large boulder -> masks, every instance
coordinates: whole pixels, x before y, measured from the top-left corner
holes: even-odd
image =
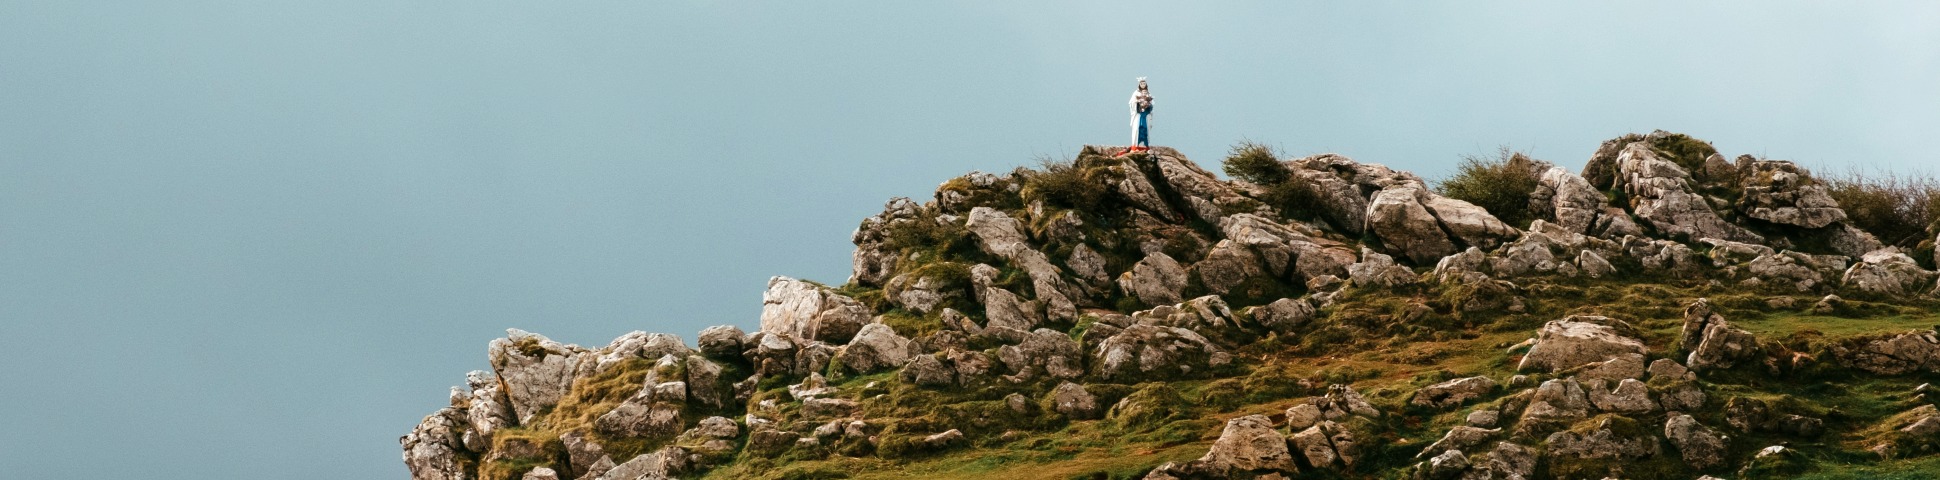
[[[997,268],[984,264],[978,264],[970,269],[972,283],[979,300],[985,307],[986,327],[1003,327],[1023,331],[1034,329],[1043,320],[1039,302],[1026,300],[1017,294],[996,285],[996,279],[1000,272]]]
[[[1664,437],[1677,447],[1683,460],[1695,470],[1706,470],[1723,463],[1728,445],[1728,437],[1700,424],[1691,415],[1673,414],[1667,420],[1664,429]]]
[[[869,308],[852,298],[836,293],[830,289],[809,282],[781,276],[771,277],[763,298],[763,309],[760,319],[761,331],[770,334],[782,334],[800,338],[835,343],[844,343],[873,318],[873,313]]]
[[[1049,399],[1051,410],[1070,418],[1080,420],[1098,418],[1102,411],[1096,397],[1090,393],[1081,385],[1066,381],[1061,383],[1050,392]]]
[[[1624,354],[1645,354],[1645,347],[1641,341],[1619,334],[1616,329],[1604,324],[1613,321],[1603,317],[1573,316],[1566,319],[1548,322],[1539,331],[1535,344],[1524,357],[1518,366],[1518,370],[1560,371],[1590,363],[1606,361]]]
[[[1318,311],[1311,301],[1305,298],[1282,298],[1261,306],[1249,307],[1243,311],[1245,317],[1250,319],[1253,323],[1270,331],[1285,334],[1315,318]]]
[[[1883,249],[1868,253],[1843,273],[1842,282],[1847,287],[1878,295],[1896,297],[1909,297],[1927,293],[1934,285],[1936,273],[1922,268],[1910,257],[1894,249]]]
[[[1681,343],[1690,353],[1686,361],[1688,368],[1694,371],[1732,367],[1744,362],[1758,358],[1762,350],[1755,336],[1744,330],[1729,326],[1723,317],[1712,312],[1708,300],[1701,298],[1686,308]]]
[[[1224,217],[1218,226],[1226,239],[1252,250],[1259,259],[1266,273],[1278,277],[1287,277],[1298,282],[1326,275],[1347,276],[1347,266],[1355,262],[1355,254],[1343,244],[1325,238],[1310,226],[1296,222],[1291,226],[1249,213],[1241,213]]]
[[[508,337],[493,340],[488,347],[489,362],[505,388],[505,394],[520,424],[529,423],[538,412],[554,406],[570,387],[579,374],[591,374],[593,354],[575,345],[561,344],[540,335],[516,329],[508,329]]]
[[[1888,375],[1897,375],[1918,372],[1940,372],[1940,336],[1934,331],[1916,331],[1885,337],[1863,338],[1848,341],[1835,349],[1835,353],[1848,366],[1875,374]]]
[[[1403,184],[1383,189],[1373,195],[1366,212],[1367,229],[1376,235],[1391,250],[1419,264],[1425,265],[1458,251],[1454,242],[1446,235],[1435,217],[1423,204],[1420,199],[1427,196],[1426,191],[1418,185]]]
[[[746,347],[743,342],[747,335],[740,328],[733,326],[724,325],[709,327],[700,331],[697,342],[700,351],[710,357],[720,359],[729,359],[740,358]]]
[[[1148,305],[1161,305],[1178,303],[1182,300],[1182,292],[1188,282],[1188,272],[1173,258],[1161,252],[1152,252],[1134,265],[1132,269],[1118,276],[1118,284],[1127,296],[1131,296]]]
[[[1019,344],[1000,347],[997,355],[1005,367],[1013,373],[1011,380],[1019,382],[1044,376],[1054,379],[1072,379],[1084,374],[1083,355],[1080,345],[1064,333],[1049,329],[1037,329],[1026,336]]]
[[[482,452],[488,449],[492,443],[492,436],[498,429],[518,424],[503,390],[503,385],[494,374],[482,371],[474,371],[467,374],[468,391],[453,390],[453,406],[463,406],[465,419],[470,428],[464,432],[463,442],[467,449],[476,452]]]
[[[1020,222],[1001,211],[986,207],[976,207],[970,211],[966,225],[983,251],[1008,261],[1011,265],[1024,271],[1031,278],[1036,298],[1045,305],[1047,316],[1053,319],[1071,319],[1076,317],[1076,308],[1070,297],[1080,294],[1062,278],[1062,270],[1050,261],[1046,255],[1029,244]]]
[[[1134,324],[1100,342],[1094,355],[1099,374],[1107,380],[1168,379],[1208,370],[1231,362],[1231,356],[1203,336],[1189,329],[1145,324]]]
[[[1490,249],[1516,237],[1522,233],[1515,228],[1501,221],[1483,208],[1464,201],[1430,193],[1422,201],[1423,206],[1433,215],[1453,238],[1468,246]]]
[[[1735,206],[1738,211],[1749,217],[1777,224],[1812,229],[1822,228],[1846,219],[1847,215],[1830,195],[1826,186],[1813,180],[1806,170],[1789,161],[1754,160],[1746,156],[1740,158],[1738,182],[1742,192]]]
[[[860,373],[869,373],[885,369],[901,367],[919,353],[914,342],[899,335],[887,325],[880,323],[871,323],[861,328],[848,345],[841,348],[836,357],[844,366]]]
[[[1208,253],[1205,258],[1194,264],[1189,270],[1198,276],[1208,291],[1217,294],[1227,294],[1234,288],[1252,279],[1265,276],[1259,257],[1253,250],[1228,239],[1219,241]]]
[[[1396,264],[1391,257],[1364,247],[1361,253],[1362,261],[1348,266],[1349,276],[1356,285],[1371,287],[1395,287],[1416,283],[1420,277],[1409,268]]]
[[[1543,454],[1550,466],[1549,473],[1557,478],[1599,478],[1611,472],[1613,467],[1620,471],[1623,464],[1656,456],[1662,453],[1660,441],[1630,418],[1613,415],[1603,415],[1583,422],[1575,428],[1554,433],[1545,439],[1547,446]]]
[[[463,413],[454,408],[446,408],[425,418],[411,432],[399,439],[403,449],[403,459],[414,480],[464,480],[469,479],[459,453],[463,447],[460,434],[456,433],[462,423]]]
[[[1693,241],[1704,238],[1715,238],[1750,243],[1764,243],[1764,237],[1722,219],[1697,189],[1690,173],[1676,163],[1660,157],[1647,142],[1636,142],[1624,147],[1616,158],[1614,183],[1629,197],[1629,209],[1640,219],[1659,232]]]
[[[1256,414],[1235,418],[1227,421],[1224,429],[1209,451],[1199,460],[1210,470],[1226,476],[1233,476],[1245,473],[1283,472],[1290,473],[1297,471],[1293,455],[1289,452],[1287,438],[1273,428],[1270,420],[1265,416]]]

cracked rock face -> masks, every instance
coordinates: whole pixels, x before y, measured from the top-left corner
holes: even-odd
[[[1476,376],[1451,380],[1424,387],[1416,392],[1410,401],[1412,405],[1445,408],[1456,406],[1489,393],[1497,386],[1496,382],[1485,376]]]
[[[1101,377],[1108,379],[1170,378],[1200,372],[1230,363],[1231,356],[1199,334],[1188,329],[1144,324],[1134,324],[1104,340],[1098,347],[1094,360],[1099,367]]]
[[[1559,371],[1594,362],[1606,361],[1624,354],[1645,354],[1645,347],[1641,341],[1618,334],[1614,328],[1591,321],[1597,319],[1608,321],[1599,317],[1572,317],[1546,323],[1538,333],[1536,343],[1525,356],[1519,365],[1517,370]]]
[[[1132,269],[1120,275],[1117,282],[1126,295],[1135,297],[1148,305],[1176,304],[1183,300],[1181,293],[1188,283],[1187,271],[1173,258],[1163,253],[1153,252],[1134,265]]]
[[[861,373],[868,373],[891,368],[901,367],[918,354],[918,350],[913,342],[899,335],[887,325],[880,323],[871,323],[861,328],[848,345],[844,347],[836,357],[845,366]]]
[[[1201,461],[1215,471],[1236,473],[1257,471],[1296,472],[1297,468],[1285,437],[1272,427],[1270,419],[1263,415],[1249,415],[1228,420],[1221,434]]]
[[[1404,184],[1383,189],[1372,196],[1366,211],[1367,229],[1377,235],[1389,249],[1403,255],[1417,264],[1427,264],[1458,251],[1454,242],[1450,240],[1435,217],[1419,200],[1427,194],[1418,185]]]
[[[1849,287],[1874,294],[1905,297],[1926,293],[1939,275],[1921,268],[1912,258],[1894,249],[1884,249],[1868,253],[1846,270],[1842,277],[1842,283]]]
[[[538,411],[555,405],[581,372],[583,362],[590,371],[590,354],[577,346],[557,343],[541,335],[509,328],[507,338],[493,340],[488,347],[488,355],[491,365],[506,389],[505,394],[520,424],[529,423]]]
[[[1691,175],[1675,163],[1661,158],[1645,142],[1637,142],[1623,148],[1616,158],[1615,185],[1630,197],[1630,210],[1657,231],[1683,236],[1689,239],[1715,238],[1750,243],[1763,243],[1765,238],[1720,218],[1703,197],[1695,191]]]
[[[1722,464],[1725,460],[1727,437],[1718,433],[1714,430],[1700,424],[1690,415],[1676,414],[1668,417],[1664,430],[1664,436],[1678,449],[1683,460],[1696,470],[1704,470]]]
[[[787,277],[778,276],[770,279],[767,290],[763,293],[763,306],[760,322],[762,332],[835,343],[844,343],[872,319],[873,313],[858,301],[812,283]]]
[[[447,408],[424,418],[422,422],[408,434],[400,439],[403,449],[403,459],[414,480],[464,480],[469,478],[459,461],[458,452],[462,447],[460,436],[454,432],[462,422],[457,418],[463,415],[454,408]]]
[[[1811,229],[1821,228],[1846,219],[1847,215],[1830,196],[1825,185],[1810,180],[1810,174],[1792,162],[1752,160],[1747,156],[1740,159],[1742,174],[1738,180],[1743,192],[1735,207],[1747,216],[1769,222]]]
[[[1918,372],[1940,372],[1940,336],[1931,331],[1905,333],[1884,338],[1864,339],[1852,342],[1835,351],[1849,366],[1875,374],[1896,375]]]

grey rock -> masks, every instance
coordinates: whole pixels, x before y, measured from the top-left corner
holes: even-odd
[[[1191,266],[1190,271],[1197,274],[1208,291],[1217,294],[1227,294],[1233,288],[1251,279],[1265,276],[1260,259],[1253,251],[1231,240],[1221,240],[1207,254],[1205,258]]]
[[[1249,415],[1228,420],[1220,435],[1206,455],[1201,458],[1202,463],[1219,472],[1250,472],[1255,471],[1296,472],[1297,468],[1285,437],[1273,428],[1269,419],[1262,415]]]
[[[777,276],[771,278],[763,297],[763,308],[760,320],[762,333],[787,335],[797,338],[837,343],[844,343],[872,319],[874,313],[853,298],[838,294],[825,287],[787,277]]]
[[[880,323],[871,323],[862,327],[849,344],[841,348],[836,357],[846,367],[861,373],[868,373],[902,366],[918,354],[915,343],[899,335],[887,325]]]
[[[1281,298],[1265,305],[1256,307],[1249,307],[1246,311],[1246,316],[1261,327],[1273,332],[1288,333],[1312,320],[1318,311],[1308,299]]]
[[[1614,388],[1609,387],[1610,382],[1599,380],[1589,382],[1588,396],[1592,404],[1600,411],[1617,413],[1638,414],[1658,411],[1659,405],[1650,398],[1648,389],[1644,383],[1636,379],[1624,379],[1617,382]]]
[[[1043,375],[1055,379],[1070,379],[1082,376],[1084,372],[1082,351],[1078,343],[1072,340],[1064,333],[1048,329],[1039,329],[1030,333],[1019,344],[1000,347],[998,353],[999,359],[1007,369],[1014,373],[1014,381],[1022,381]]]
[[[1316,404],[1310,402],[1297,404],[1285,411],[1287,426],[1292,430],[1302,430],[1312,426],[1324,419],[1324,415]]]
[[[1421,187],[1411,184],[1403,184],[1384,189],[1374,194],[1368,204],[1366,213],[1367,229],[1379,237],[1385,246],[1419,264],[1426,264],[1458,251],[1455,244],[1444,233],[1435,216],[1419,200],[1427,194]]]
[[[1749,217],[1773,223],[1811,229],[1821,228],[1846,219],[1847,215],[1830,195],[1825,184],[1812,181],[1809,173],[1792,162],[1751,160],[1740,166],[1739,184],[1743,190],[1735,206],[1737,210]]]
[[[557,472],[549,468],[543,467],[536,467],[522,475],[522,480],[559,480],[560,478]]]
[[[576,473],[579,478],[592,478],[603,474],[614,465],[611,459],[604,451],[603,446],[589,438],[585,432],[578,430],[574,430],[560,435],[560,440],[567,454],[570,471]]]
[[[596,478],[596,480],[653,480],[672,479],[676,475],[687,471],[694,465],[691,455],[686,449],[676,446],[667,446],[653,452],[637,456],[612,468]]]
[[[1718,215],[1701,195],[1696,192],[1691,175],[1675,163],[1659,157],[1645,141],[1625,146],[1616,159],[1615,185],[1629,196],[1633,213],[1658,231],[1691,239],[1714,238],[1749,243],[1761,243],[1766,239],[1750,231],[1726,221]]]
[[[1936,273],[1922,268],[1910,257],[1894,249],[1883,249],[1868,253],[1843,273],[1842,282],[1846,287],[1878,295],[1897,297],[1911,297],[1926,293],[1935,281]]]
[[[1688,368],[1671,359],[1659,359],[1650,363],[1648,367],[1648,371],[1652,379],[1665,378],[1676,380],[1694,380],[1695,376]]]
[[[697,342],[702,353],[710,357],[720,359],[729,359],[740,358],[747,346],[742,343],[746,335],[739,327],[723,325],[710,327],[700,331]]]
[[[490,364],[505,387],[505,394],[521,425],[531,422],[537,412],[555,405],[582,371],[591,369],[591,353],[573,345],[559,344],[543,336],[516,329],[509,329],[507,338],[493,340],[488,349]]]
[[[1135,264],[1131,270],[1119,275],[1118,284],[1125,294],[1136,298],[1148,305],[1176,304],[1182,301],[1181,292],[1188,283],[1187,271],[1176,261],[1166,254],[1154,252]]]
[[[1661,454],[1661,446],[1657,438],[1651,435],[1627,436],[1612,429],[1607,418],[1603,422],[1584,431],[1566,430],[1549,435],[1544,442],[1548,445],[1543,456],[1553,459],[1593,460],[1637,460]]]
[[[1577,255],[1577,265],[1580,271],[1586,276],[1590,278],[1601,278],[1615,273],[1615,267],[1600,255],[1592,251],[1583,251]]]
[[[971,210],[966,225],[977,240],[980,248],[985,252],[1007,260],[1014,266],[1023,270],[1030,276],[1037,300],[1043,303],[1048,317],[1052,319],[1071,319],[1076,317],[1076,309],[1070,297],[1077,293],[1062,277],[1062,270],[1050,261],[1046,255],[1029,244],[1018,221],[1000,211],[986,207],[977,207]]]
[[[1426,447],[1416,455],[1416,459],[1435,456],[1449,451],[1470,450],[1482,445],[1497,435],[1501,433],[1501,429],[1489,429],[1466,426],[1456,426],[1451,429],[1440,439]]]
[[[999,272],[996,268],[985,264],[980,264],[971,268],[971,279],[981,303],[985,305],[986,327],[1001,327],[1024,331],[1035,328],[1043,319],[1039,312],[1039,302],[1025,300],[1019,295],[995,286],[995,278]]]
[[[1641,341],[1618,334],[1615,329],[1595,322],[1610,320],[1600,317],[1573,316],[1562,320],[1548,322],[1538,331],[1537,342],[1519,363],[1518,370],[1560,371],[1594,362],[1606,361],[1626,353],[1644,354],[1646,349]]]
[[[1418,282],[1418,276],[1410,269],[1396,264],[1391,257],[1364,247],[1361,253],[1362,262],[1348,266],[1349,275],[1356,285],[1372,287],[1394,287],[1412,284]]]
[[[1681,340],[1691,353],[1685,362],[1692,371],[1700,371],[1708,369],[1730,368],[1743,362],[1756,359],[1762,351],[1757,339],[1747,331],[1730,326],[1721,316],[1713,313],[1707,299],[1699,299],[1686,308]]]
[[[1098,418],[1102,412],[1095,396],[1089,393],[1083,386],[1066,381],[1061,383],[1053,389],[1050,395],[1052,410],[1069,418],[1077,420],[1093,419]]]
[[[1835,350],[1835,354],[1848,366],[1878,375],[1898,375],[1917,372],[1940,372],[1940,336],[1933,331],[1916,331],[1885,337],[1855,340]]]
[[[1728,438],[1707,427],[1700,424],[1691,416],[1682,414],[1673,414],[1667,419],[1664,435],[1678,450],[1683,460],[1695,470],[1705,470],[1724,463]]]
[[[1487,249],[1491,249],[1517,237],[1522,233],[1515,228],[1501,221],[1483,208],[1464,201],[1429,193],[1422,201],[1423,206],[1437,219],[1448,234],[1465,245]]]
[[[446,408],[424,418],[411,432],[399,439],[403,450],[403,459],[414,480],[464,480],[469,478],[460,460],[459,452],[462,447],[460,435],[456,434],[463,413],[454,408]]]
[[[1469,413],[1465,418],[1465,423],[1469,426],[1481,428],[1489,428],[1494,427],[1499,423],[1500,415],[1500,411],[1489,409],[1479,409]]]
[[[1485,376],[1476,376],[1451,380],[1424,387],[1416,392],[1410,401],[1412,405],[1440,408],[1452,407],[1488,394],[1497,386],[1496,382]]]
[[[1172,378],[1224,365],[1231,362],[1231,355],[1190,329],[1142,324],[1134,324],[1103,341],[1096,350],[1095,359],[1101,376],[1107,380],[1158,379]]]

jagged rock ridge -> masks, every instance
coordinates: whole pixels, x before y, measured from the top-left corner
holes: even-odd
[[[1284,161],[1288,174],[1313,186],[1312,205],[1273,205],[1265,186],[1221,179],[1168,148],[1121,157],[1117,148],[1086,147],[1072,165],[1052,170],[970,174],[944,183],[929,203],[896,198],[856,229],[852,277],[840,288],[777,276],[768,285],[757,332],[719,326],[702,331],[695,349],[671,335],[633,332],[600,349],[566,345],[517,329],[488,347],[491,372],[473,372],[451,400],[402,439],[405,461],[417,479],[524,478],[630,479],[693,476],[758,459],[911,458],[1082,422],[1172,421],[1183,400],[1165,382],[1255,378],[1274,345],[1350,328],[1313,324],[1349,314],[1367,292],[1436,292],[1434,306],[1417,300],[1385,318],[1401,323],[1351,329],[1365,333],[1426,330],[1406,324],[1436,317],[1468,321],[1529,313],[1551,284],[1667,277],[1763,291],[1901,298],[1935,294],[1937,274],[1853,227],[1808,172],[1788,162],[1707,155],[1693,161],[1688,137],[1658,132],[1611,140],[1578,175],[1544,162],[1533,162],[1532,224],[1510,225],[1471,203],[1443,196],[1416,175],[1329,154]],[[1599,315],[1553,317],[1529,340],[1516,368],[1542,379],[1474,376],[1424,386],[1400,408],[1442,410],[1487,401],[1408,463],[1369,462],[1363,439],[1387,436],[1384,411],[1350,386],[1291,382],[1271,388],[1315,390],[1279,415],[1232,416],[1208,453],[1196,460],[1150,466],[1149,478],[1296,476],[1307,470],[1398,471],[1426,478],[1527,478],[1621,471],[1625,463],[1675,457],[1688,473],[1744,463],[1726,436],[1687,413],[1713,403],[1692,372],[1797,369],[1797,353],[1732,326],[1702,300],[1686,307],[1677,358],[1656,358],[1637,326]],[[1884,375],[1940,371],[1940,341],[1932,332],[1849,339],[1827,354],[1843,368]],[[1814,433],[1815,418],[1740,397],[1727,421],[1746,432]],[[910,400],[959,395],[986,413],[942,415],[965,423],[939,424]],[[1885,442],[1898,452],[1926,446],[1918,435]],[[1842,298],[1819,302],[1834,311]]]

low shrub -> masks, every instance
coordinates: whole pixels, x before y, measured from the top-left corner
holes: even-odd
[[[1039,160],[1040,170],[1027,171],[1020,195],[1026,199],[1038,199],[1054,206],[1064,207],[1085,212],[1102,212],[1110,209],[1112,197],[1108,189],[1110,169],[1102,168],[1089,168],[1077,161],[1043,157]]]
[[[1940,180],[1928,174],[1905,175],[1890,173],[1868,174],[1854,170],[1843,174],[1822,178],[1832,196],[1848,215],[1850,224],[1872,234],[1884,243],[1911,248],[1931,239],[1929,226],[1940,220]]]
[[[1464,156],[1454,175],[1437,183],[1435,187],[1440,194],[1480,206],[1504,222],[1519,228],[1526,228],[1534,219],[1534,213],[1530,207],[1530,197],[1538,185],[1533,161],[1523,154],[1502,146],[1493,156],[1475,155]]]
[[[1288,217],[1303,220],[1315,220],[1320,210],[1322,197],[1318,194],[1311,181],[1296,175],[1284,164],[1279,161],[1276,154],[1270,147],[1252,141],[1242,141],[1232,147],[1230,153],[1222,162],[1222,169],[1231,177],[1258,185],[1266,191],[1262,201]]]

